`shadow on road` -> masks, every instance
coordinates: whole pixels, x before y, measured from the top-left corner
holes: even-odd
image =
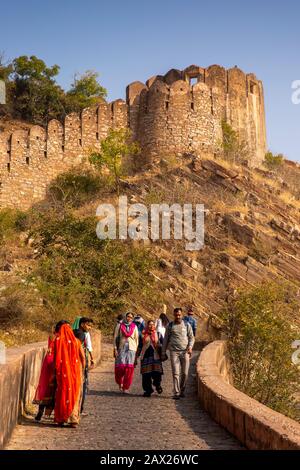
[[[191,360],[191,364],[185,399],[184,397],[176,402],[176,408],[186,422],[193,431],[193,432],[206,441],[206,442],[212,449],[216,449],[216,443],[218,443],[218,449],[220,449],[220,432],[224,433],[224,449],[233,449],[237,450],[243,448],[234,437],[218,424],[212,420],[206,411],[201,406],[197,393],[196,365],[199,355],[198,351],[193,356]]]

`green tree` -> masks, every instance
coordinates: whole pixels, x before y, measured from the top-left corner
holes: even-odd
[[[79,111],[89,106],[96,105],[101,102],[106,98],[107,94],[107,90],[101,86],[97,79],[99,75],[96,71],[86,71],[85,73],[79,76],[75,76],[73,84],[72,83],[71,88],[67,93],[67,107],[73,111]]]
[[[113,177],[116,191],[117,191],[118,196],[120,191],[120,179],[123,173],[123,167],[124,157],[137,154],[140,150],[138,143],[130,141],[131,133],[129,129],[124,128],[120,129],[110,129],[107,137],[101,143],[101,148],[100,152],[92,152],[89,158],[90,163],[100,170],[104,167],[107,167]]]
[[[3,52],[0,52],[0,79],[7,81],[9,77],[12,72],[13,68],[11,63],[7,61],[6,62],[5,56]]]
[[[64,98],[64,92],[56,83],[55,78],[58,74],[60,69],[58,65],[54,65],[48,68],[44,61],[34,56],[21,56],[13,60],[12,64],[13,70],[11,75],[14,85],[14,117],[20,118],[37,124],[44,125],[52,118],[62,119],[65,115]]]
[[[227,309],[222,314],[223,325],[228,338],[230,357],[235,384],[242,391],[266,405],[278,411],[295,418],[297,413],[293,397],[299,390],[299,372],[291,361],[291,343],[299,337],[299,330],[292,326],[290,319],[294,317],[294,312],[299,311],[296,289],[288,283],[268,282],[251,289],[241,290],[237,296],[229,302]]]
[[[107,94],[106,89],[100,85],[97,79],[98,75],[95,71],[88,71],[81,75],[75,78],[70,90],[66,92],[58,85],[56,80],[61,67],[57,65],[49,66],[41,59],[35,56],[21,56],[16,58],[11,62],[5,61],[4,53],[0,53],[0,79],[6,80],[7,96],[7,104],[1,107],[1,114],[14,119],[20,119],[44,126],[53,118],[63,121],[67,113],[76,112],[80,112],[83,108],[98,104],[103,101]]]

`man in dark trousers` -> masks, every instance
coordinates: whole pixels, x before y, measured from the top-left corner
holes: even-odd
[[[86,360],[85,363],[86,363],[84,372],[83,383],[82,399],[81,406],[81,415],[83,412],[84,404],[86,395],[88,390],[88,384],[89,362],[90,358],[90,364],[92,368],[94,366],[94,362],[92,353],[92,349],[90,333],[93,324],[93,320],[89,318],[85,317],[81,317],[79,321],[79,328],[74,330],[75,336],[81,341],[84,351]]]

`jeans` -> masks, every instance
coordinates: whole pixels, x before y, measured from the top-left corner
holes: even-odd
[[[173,376],[174,394],[176,396],[178,396],[185,391],[187,381],[190,363],[190,357],[188,353],[184,350],[185,351],[170,351],[170,357]]]

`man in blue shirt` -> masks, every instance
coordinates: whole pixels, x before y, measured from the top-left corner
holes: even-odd
[[[194,312],[192,307],[189,307],[187,311],[187,314],[183,319],[185,323],[185,324],[189,324],[191,325],[194,336],[195,338],[196,336],[197,322],[195,318],[194,317]]]

